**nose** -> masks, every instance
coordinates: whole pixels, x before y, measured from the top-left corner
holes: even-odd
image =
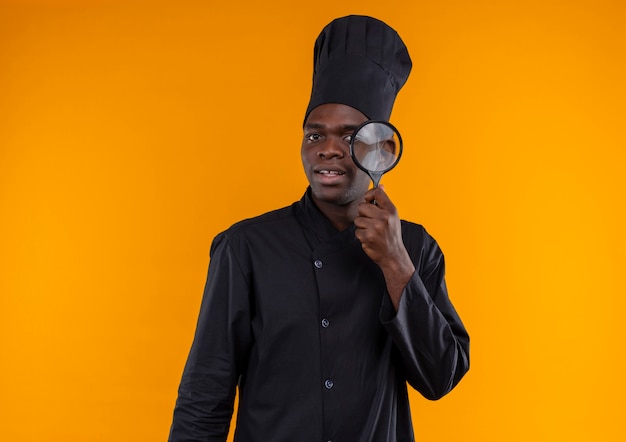
[[[349,147],[341,137],[331,136],[326,139],[326,141],[321,145],[317,154],[319,158],[323,159],[342,158],[345,156],[349,148]]]

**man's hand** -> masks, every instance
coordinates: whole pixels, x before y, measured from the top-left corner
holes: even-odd
[[[358,215],[354,222],[356,229],[355,235],[360,241],[365,252],[380,267],[383,272],[390,297],[396,311],[404,288],[413,275],[415,268],[403,243],[401,232],[401,224],[396,208],[385,192],[384,187],[380,186],[369,190],[365,195],[365,201],[358,206]]]

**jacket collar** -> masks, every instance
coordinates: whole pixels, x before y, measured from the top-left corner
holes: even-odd
[[[297,216],[304,229],[310,244],[313,248],[322,243],[325,243],[330,241],[337,245],[341,246],[346,245],[356,239],[354,235],[354,224],[343,231],[338,231],[316,206],[312,198],[310,186],[308,187],[301,200],[294,204]]]

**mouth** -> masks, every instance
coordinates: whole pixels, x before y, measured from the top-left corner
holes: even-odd
[[[317,176],[319,184],[335,185],[342,181],[346,173],[345,171],[337,168],[319,167],[314,170],[315,176]]]
[[[328,169],[319,169],[314,171],[316,172],[314,173],[326,176],[340,176],[345,174],[345,172],[340,170]]]

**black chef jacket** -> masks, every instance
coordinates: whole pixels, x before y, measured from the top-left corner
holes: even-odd
[[[403,240],[417,270],[403,292],[397,315],[387,293],[382,271],[364,252],[351,227],[339,233],[312,203],[309,190],[298,203],[237,224],[216,237],[211,248],[211,261],[194,341],[183,373],[169,441],[226,441],[237,385],[240,393],[234,441],[277,442],[393,442],[414,441],[406,382],[430,399],[438,399],[452,389],[469,368],[469,336],[448,297],[444,277],[444,258],[434,239],[419,225],[402,221]]]

